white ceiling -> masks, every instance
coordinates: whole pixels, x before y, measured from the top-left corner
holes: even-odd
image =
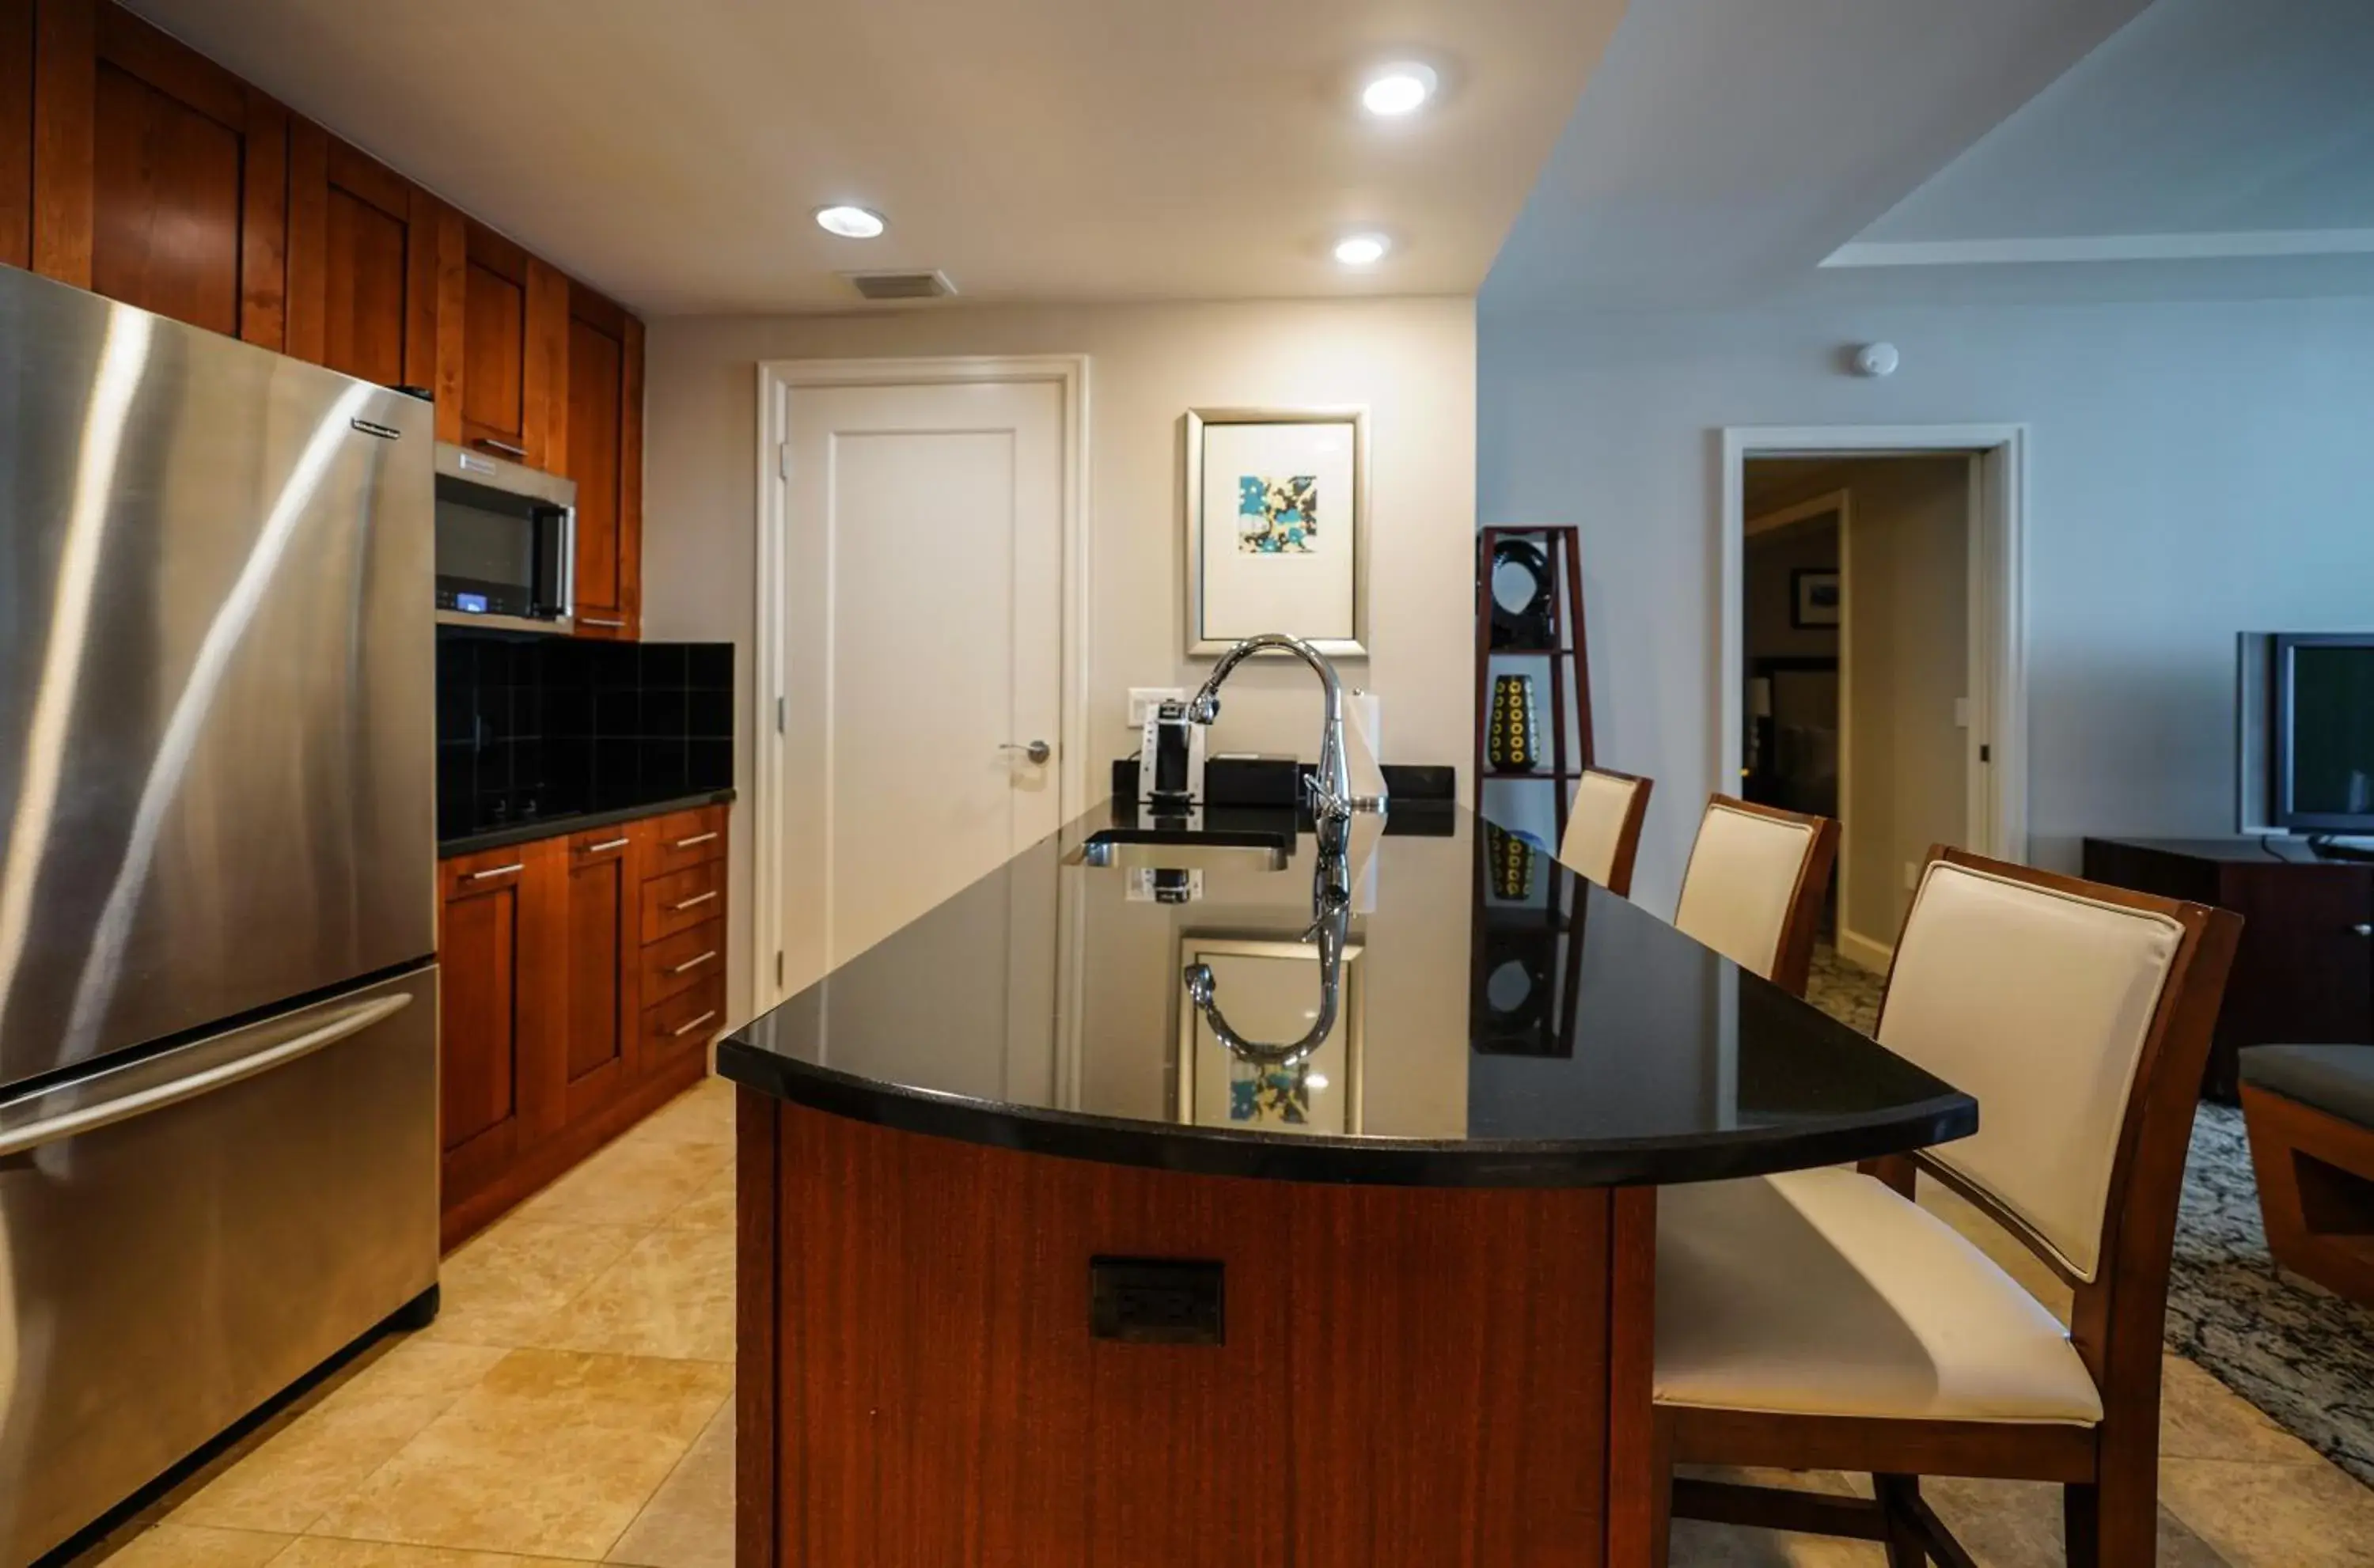
[[[639,309],[664,313],[849,308],[844,268],[944,268],[968,297],[993,299],[1201,298],[1475,291],[1623,9],[1622,0],[824,0],[790,5],[755,0],[131,0],[133,8],[538,252]],[[1405,123],[1368,121],[1356,107],[1360,68],[1414,52],[1439,64],[1448,85],[1433,109]],[[813,227],[811,209],[839,200],[877,206],[893,226],[880,241],[837,240]],[[1347,275],[1329,255],[1343,232],[1371,228],[1393,235],[1396,252],[1369,274]]]
[[[1749,305],[1815,299],[1856,303],[2116,299],[2374,293],[2374,0],[1705,0],[1636,5],[1617,30],[1482,293],[1485,308],[1592,310]]]
[[[2142,0],[1643,0],[1626,16],[1495,265],[1483,296],[1487,309],[1596,309],[1738,304],[1760,300],[1816,274],[1821,261],[2060,76],[2141,9]]]
[[[1970,262],[2281,256],[2374,252],[2374,4],[2367,0],[2161,0],[1858,236],[1831,264],[1932,264]]]

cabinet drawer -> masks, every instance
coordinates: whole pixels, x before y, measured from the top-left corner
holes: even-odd
[[[649,824],[653,844],[647,864],[647,875],[660,875],[723,859],[726,848],[727,807],[721,805],[671,813]]]
[[[530,842],[459,856],[440,862],[439,874],[441,898],[449,899],[516,884],[526,871],[537,845]]]
[[[678,994],[724,972],[724,922],[715,919],[641,948],[641,996],[647,1006]]]
[[[643,881],[641,892],[641,939],[647,944],[718,918],[723,913],[725,865],[721,860]]]
[[[643,1047],[645,1063],[653,1063],[679,1050],[703,1048],[723,1029],[725,980],[721,972],[680,994],[646,1008],[643,1012]]]
[[[642,830],[642,824],[626,823],[573,834],[569,837],[568,851],[570,866],[580,866],[625,855],[633,844],[636,835]]]

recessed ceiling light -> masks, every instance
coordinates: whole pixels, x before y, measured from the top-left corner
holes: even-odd
[[[1334,246],[1334,255],[1340,263],[1353,267],[1368,267],[1381,260],[1390,251],[1390,240],[1381,234],[1366,233],[1347,236]]]
[[[1383,118],[1408,115],[1425,105],[1437,91],[1438,75],[1432,67],[1417,62],[1395,62],[1381,66],[1368,77],[1362,91],[1362,103],[1369,112]]]
[[[885,231],[886,222],[880,215],[864,207],[844,205],[824,206],[816,212],[815,218],[819,227],[837,236],[853,239],[869,239],[880,236]]]

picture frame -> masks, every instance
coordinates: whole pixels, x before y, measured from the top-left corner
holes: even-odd
[[[1316,1052],[1285,1074],[1239,1058],[1219,1043],[1182,984],[1178,1004],[1172,1111],[1174,1120],[1186,1125],[1309,1136],[1358,1135],[1364,1129],[1362,1070],[1364,1053],[1366,968],[1361,942],[1348,941],[1342,953],[1342,987],[1335,1025]],[[1318,946],[1295,940],[1185,932],[1180,938],[1176,973],[1201,962],[1213,969],[1218,1004],[1233,1026],[1251,1038],[1297,1039],[1304,1029],[1320,984]]]
[[[1801,568],[1791,571],[1791,623],[1792,629],[1837,629],[1842,623],[1843,602],[1840,573],[1836,568]]]
[[[1369,634],[1369,411],[1363,406],[1190,409],[1183,418],[1184,454],[1181,515],[1184,544],[1185,645],[1188,657],[1216,658],[1250,636],[1279,631],[1301,638],[1333,659],[1366,659]]]

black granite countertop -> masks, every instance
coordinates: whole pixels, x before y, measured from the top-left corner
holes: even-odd
[[[733,802],[737,792],[731,788],[707,790],[653,802],[611,809],[555,814],[519,821],[440,841],[437,855],[441,859],[533,841],[707,805]]]
[[[1574,877],[1543,850],[1456,806],[1359,820],[1341,926],[1341,1005],[1315,1053],[1293,1068],[1264,1067],[1228,1049],[1181,978],[1188,965],[1207,965],[1223,1021],[1243,1040],[1299,1040],[1320,1019],[1322,957],[1313,930],[1315,841],[1289,813],[1232,813],[1234,837],[1267,830],[1286,859],[1280,870],[1253,855],[1184,878],[1081,862],[1081,847],[1117,820],[1108,804],[1019,854],[722,1043],[718,1068],[736,1083],[836,1115],[1001,1147],[1178,1171],[1275,1179],[1454,1187],[1642,1186],[1733,1177],[1851,1161],[1967,1137],[1978,1125],[1975,1101],[1721,956],[1638,906]]]

